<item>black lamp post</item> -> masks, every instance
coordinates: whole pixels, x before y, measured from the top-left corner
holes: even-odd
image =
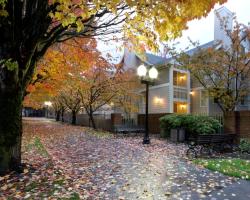
[[[140,65],[137,69],[137,73],[140,78],[141,76],[141,83],[145,84],[146,86],[146,97],[145,114],[145,132],[143,140],[143,144],[150,144],[149,132],[148,115],[148,103],[149,85],[153,84],[153,82],[158,76],[158,72],[156,68],[154,67],[152,67],[148,70],[146,66],[142,65]]]

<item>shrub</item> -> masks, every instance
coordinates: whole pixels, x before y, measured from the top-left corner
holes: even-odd
[[[170,114],[164,116],[160,118],[160,126],[162,130],[161,132],[161,136],[164,137],[169,137],[170,135],[170,130],[172,129],[185,128],[186,132],[189,134],[193,135],[202,134],[206,135],[207,134],[213,134],[217,132],[221,126],[220,122],[217,120],[211,117],[207,116],[196,116],[188,114]]]
[[[180,115],[172,114],[168,114],[170,115],[166,115],[160,118],[161,137],[169,137],[170,135],[170,131],[171,129],[180,128],[182,125],[182,121]]]
[[[240,138],[240,147],[241,151],[243,151],[250,152],[250,140],[246,138],[242,138],[241,140]]]

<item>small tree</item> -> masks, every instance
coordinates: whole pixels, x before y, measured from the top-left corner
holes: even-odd
[[[133,91],[135,90],[136,80],[134,77],[134,74],[128,71],[126,72],[118,65],[112,65],[103,59],[101,58],[94,66],[83,74],[82,85],[81,90],[79,90],[81,97],[82,101],[82,105],[85,109],[90,119],[93,128],[97,128],[94,119],[93,114],[105,105],[109,104],[114,101],[116,105],[117,104],[122,105],[123,107],[128,109],[128,104],[124,100],[123,104],[121,103],[122,97],[126,96],[132,98],[137,95]],[[131,104],[129,108],[132,108]]]
[[[62,91],[61,92],[60,96],[62,101],[68,111],[69,110],[71,113],[71,124],[74,125],[76,124],[77,115],[81,108],[81,99],[79,94],[77,90],[76,91],[74,87],[68,87],[68,88]]]
[[[193,78],[199,82],[208,92],[209,96],[213,97],[223,112],[232,111],[236,109],[236,107],[245,96],[250,92],[249,88],[250,74],[250,53],[247,49],[247,45],[249,45],[250,35],[250,28],[242,24],[236,23],[232,31],[226,28],[226,21],[222,20],[221,22],[225,32],[231,43],[230,47],[228,49],[221,41],[217,41],[213,46],[205,49],[202,49],[197,46],[197,50],[193,55],[189,55],[184,52],[180,56],[176,56],[181,66],[189,69]]]

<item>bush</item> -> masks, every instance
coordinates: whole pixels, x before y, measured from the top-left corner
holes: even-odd
[[[246,138],[242,138],[241,140],[240,138],[240,147],[241,151],[243,151],[250,152],[250,140]]]
[[[170,136],[170,131],[171,129],[180,128],[182,125],[182,121],[180,115],[172,114],[168,114],[170,115],[166,115],[160,118],[161,137],[165,138]]]
[[[164,116],[160,118],[160,126],[162,130],[161,132],[161,136],[164,137],[169,137],[170,135],[170,130],[173,129],[184,128],[188,134],[194,135],[201,134],[205,135],[209,134],[213,134],[217,132],[221,126],[220,122],[217,120],[211,117],[207,116],[196,116],[188,114],[170,114]]]

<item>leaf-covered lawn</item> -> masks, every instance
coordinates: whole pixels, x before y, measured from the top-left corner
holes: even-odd
[[[208,169],[215,171],[217,171],[229,176],[238,177],[244,179],[250,180],[250,161],[248,160],[238,159],[234,158],[236,159],[198,159],[193,162],[200,165],[201,165],[207,168]]]

